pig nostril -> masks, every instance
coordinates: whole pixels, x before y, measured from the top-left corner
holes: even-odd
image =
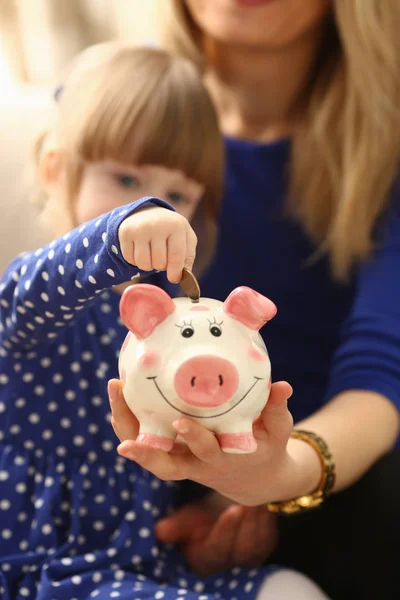
[[[174,384],[177,397],[184,402],[200,408],[215,407],[220,406],[233,398],[238,390],[239,386],[239,373],[235,365],[230,361],[222,357],[211,355],[203,355],[190,358],[182,363],[177,370],[174,377]]]
[[[195,387],[196,383],[196,376],[193,376],[190,381],[191,387]],[[222,375],[218,375],[219,385],[222,386],[224,382],[223,381],[223,377]]]

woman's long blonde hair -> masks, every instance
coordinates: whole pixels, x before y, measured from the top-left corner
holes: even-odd
[[[60,151],[66,176],[67,192],[66,196],[67,208],[53,205],[56,201],[44,194],[40,194],[44,220],[50,223],[56,234],[60,235],[76,224],[68,222],[68,212],[73,215],[73,203],[80,185],[84,164],[109,159],[128,164],[152,164],[180,170],[189,178],[196,180],[204,186],[204,194],[194,219],[194,225],[199,237],[197,266],[205,266],[213,251],[215,243],[217,213],[222,192],[223,172],[223,144],[215,109],[196,67],[186,59],[172,56],[164,50],[147,47],[136,47],[118,42],[109,42],[88,48],[75,59],[67,69],[59,87],[52,121],[48,129],[40,134],[34,146],[34,160],[40,171],[41,161],[53,150]]]
[[[368,258],[374,245],[374,230],[376,223],[387,207],[391,189],[399,167],[400,151],[400,2],[391,0],[334,0],[326,38],[306,100],[306,108],[300,124],[293,136],[288,205],[291,213],[299,218],[322,252],[329,254],[334,276],[340,280],[347,278],[355,264]],[[201,50],[201,34],[191,18],[182,0],[169,0],[164,42],[170,49],[204,67],[204,57]]]

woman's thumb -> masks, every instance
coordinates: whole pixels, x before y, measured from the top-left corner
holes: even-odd
[[[293,419],[287,407],[287,401],[292,394],[292,387],[286,382],[281,382],[273,383],[268,401],[262,412],[262,418],[266,431],[271,438],[281,439],[285,439],[289,436],[293,426]]]
[[[184,507],[173,514],[158,521],[155,526],[155,534],[159,541],[165,543],[184,543],[193,537],[194,523],[199,522],[196,513],[199,512],[197,508],[189,505]]]

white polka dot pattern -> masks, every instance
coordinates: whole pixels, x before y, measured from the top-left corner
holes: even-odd
[[[141,274],[136,268],[126,263],[121,254],[118,238],[118,228],[124,218],[146,203],[151,203],[169,207],[160,200],[145,198],[127,207],[118,209],[88,223],[65,236],[34,252],[21,254],[12,264],[6,272],[1,285],[0,309],[1,323],[7,325],[2,332],[0,347],[3,351],[34,347],[38,344],[46,343],[60,336],[63,328],[72,326],[80,320],[81,303],[92,303],[96,295],[104,290]]]
[[[247,571],[201,580],[187,571],[178,550],[158,545],[154,532],[154,522],[171,510],[177,486],[159,480],[116,454],[117,441],[111,427],[106,385],[109,378],[117,375],[117,359],[126,331],[119,318],[119,296],[104,290],[141,274],[122,259],[117,235],[119,223],[139,204],[114,211],[82,226],[45,247],[18,257],[4,274],[0,292],[0,598],[15,598],[17,580],[19,598],[36,598],[39,582],[41,597],[68,600],[88,598],[129,598],[210,600],[219,594],[227,600],[253,598],[266,570],[252,578]],[[154,275],[159,282],[165,281],[163,275]]]

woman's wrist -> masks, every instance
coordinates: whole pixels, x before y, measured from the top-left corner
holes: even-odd
[[[208,508],[218,514],[224,511],[225,509],[234,504],[238,504],[236,502],[222,495],[218,492],[212,490],[210,494],[205,497],[202,502]]]
[[[313,447],[302,440],[290,437],[288,442],[287,449],[287,466],[285,479],[282,483],[280,497],[278,497],[270,500],[276,502],[288,500],[313,493],[317,489],[321,479],[321,463],[317,453]]]
[[[321,464],[318,454],[315,449],[309,444],[302,440],[291,437],[288,443],[288,451],[292,456],[298,465],[299,478],[298,483],[299,489],[297,495],[304,495],[312,493],[316,490],[320,482],[322,473]]]
[[[290,437],[287,444],[286,453],[279,465],[275,465],[274,475],[270,475],[269,484],[264,489],[258,503],[267,505],[270,503],[283,502],[311,494],[317,489],[321,481],[322,472],[321,463],[317,452],[313,447],[302,440]]]

